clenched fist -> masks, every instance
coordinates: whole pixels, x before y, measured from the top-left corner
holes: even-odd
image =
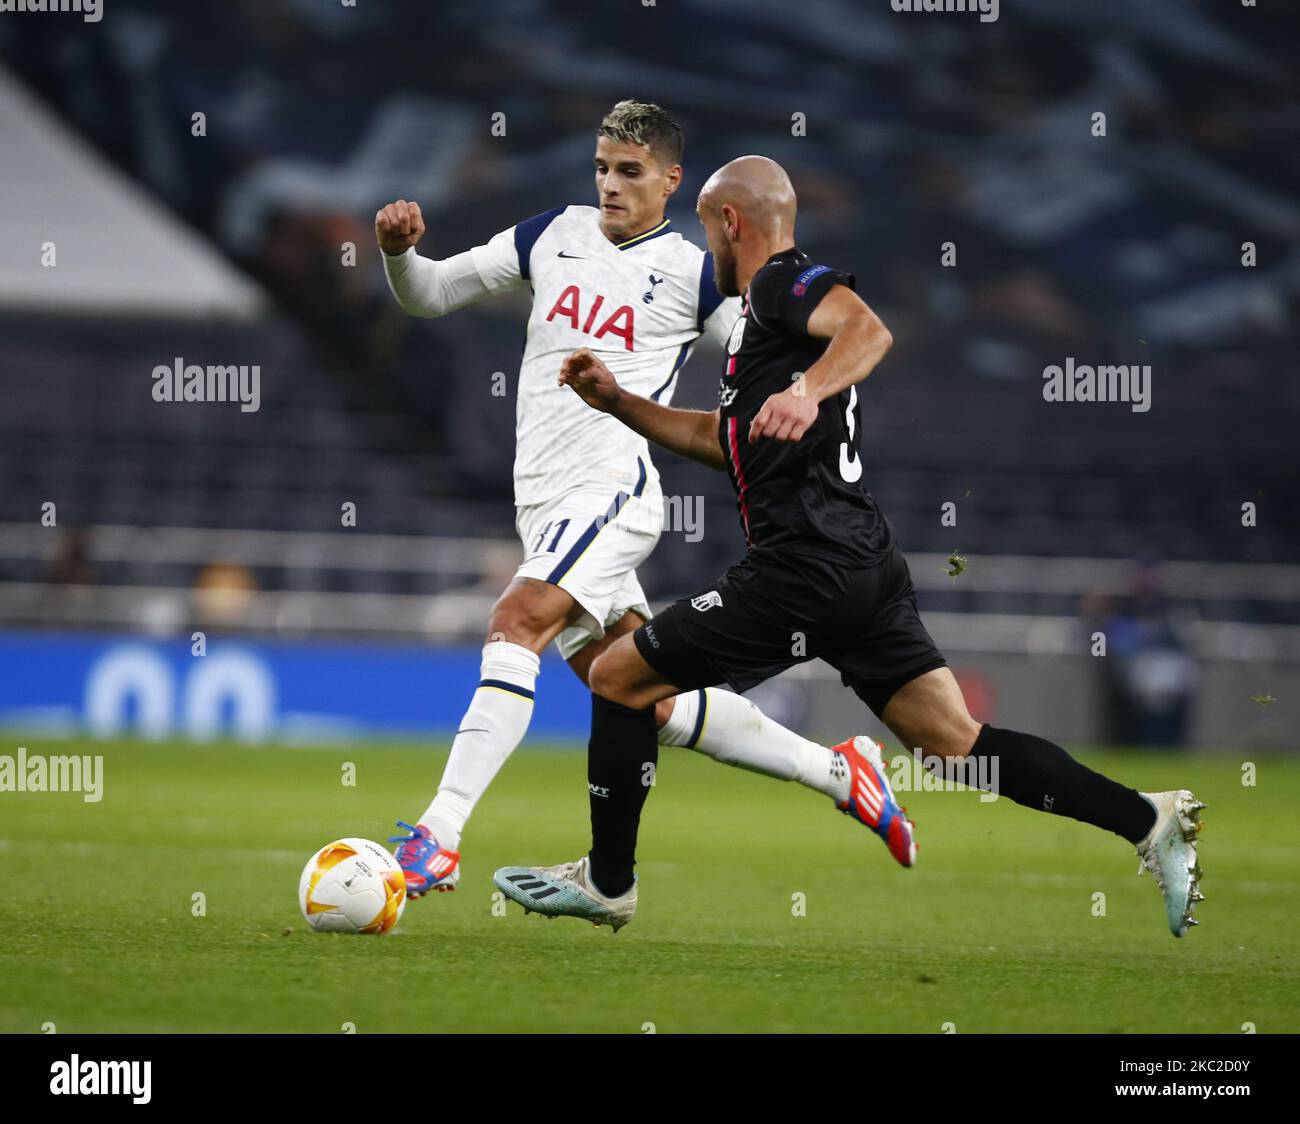
[[[788,389],[769,396],[751,423],[748,439],[751,443],[767,438],[783,442],[798,442],[818,419],[818,402],[807,392],[802,377]]]
[[[377,242],[384,255],[398,256],[417,243],[425,232],[425,226],[418,203],[399,200],[385,206],[376,213],[375,228]]]
[[[605,412],[612,412],[621,396],[622,391],[610,370],[590,349],[584,348],[575,351],[564,360],[558,379],[560,385],[568,385],[592,408]]]

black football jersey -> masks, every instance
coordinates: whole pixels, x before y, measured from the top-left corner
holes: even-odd
[[[874,566],[888,554],[892,544],[891,528],[863,484],[863,468],[857,440],[860,429],[856,386],[820,402],[818,418],[797,444],[765,438],[749,444],[749,426],[769,396],[786,389],[823,354],[830,341],[807,335],[807,323],[814,308],[835,283],[855,287],[854,276],[814,262],[797,247],[772,256],[751,279],[740,317],[730,337],[719,389],[720,415],[719,437],[737,496],[737,507],[753,560],[803,565],[820,562],[819,571]]]

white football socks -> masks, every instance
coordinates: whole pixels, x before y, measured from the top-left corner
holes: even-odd
[[[483,648],[480,683],[463,718],[453,744],[436,796],[418,822],[428,827],[441,846],[454,851],[459,850],[461,834],[469,815],[504,763],[525,736],[532,714],[535,683],[540,667],[539,655],[526,648],[506,641],[492,641]]]
[[[523,739],[531,719],[535,682],[541,665],[537,653],[507,641],[493,641],[483,648],[480,683],[462,720],[435,797],[419,820],[447,850],[459,850],[462,831],[476,804],[506,760]],[[730,691],[712,688],[675,696],[673,711],[657,737],[660,745],[683,746],[730,765],[808,786],[842,804],[848,797],[850,780],[846,760],[827,747],[804,738],[771,720],[750,701]]]
[[[672,714],[659,732],[659,744],[689,748],[719,761],[784,780],[792,780],[830,796],[839,804],[848,799],[850,779],[845,758],[826,747],[802,737],[771,720],[750,701],[730,691],[713,688],[676,695]]]

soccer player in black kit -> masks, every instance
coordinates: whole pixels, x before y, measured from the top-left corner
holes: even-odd
[[[974,775],[999,778],[998,793],[1026,807],[1090,823],[1128,839],[1162,888],[1169,927],[1176,937],[1185,934],[1200,895],[1196,845],[1201,803],[1187,790],[1140,794],[1089,769],[1043,738],[978,723],[969,715],[958,684],[920,619],[908,568],[888,523],[865,487],[857,443],[857,385],[875,368],[893,342],[886,328],[855,292],[854,277],[811,260],[794,242],[795,194],[783,168],[766,158],[749,155],[718,169],[701,190],[698,205],[722,294],[744,296],[742,315],[732,330],[715,412],[670,408],[623,391],[594,352],[582,348],[564,362],[559,381],[658,445],[729,474],[748,546],[747,556],[721,576],[615,642],[590,668],[593,707],[589,775],[593,845],[588,857],[556,867],[506,867],[496,873],[496,885],[531,912],[578,916],[619,929],[636,908],[635,845],[650,765],[658,758],[654,702],[681,692],[726,683],[741,693],[796,663],[819,657],[829,663],[905,746],[929,759],[996,758],[996,769],[976,769]],[[891,798],[873,741],[857,737],[841,745],[858,774],[845,811],[877,827],[902,866],[916,857],[910,824]]]

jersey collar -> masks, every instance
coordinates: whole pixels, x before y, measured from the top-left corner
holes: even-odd
[[[802,262],[808,259],[808,255],[796,245],[774,254],[765,262],[762,268],[785,261]]]
[[[652,239],[671,232],[671,224],[669,219],[665,217],[663,221],[655,227],[626,241],[614,244],[615,248],[620,251],[626,250]]]
[[[787,261],[798,264],[810,259],[807,254],[797,246],[772,254],[755,273],[755,278],[764,270],[771,266]],[[753,282],[752,278],[743,295],[744,305],[742,316],[748,309],[750,288]]]

